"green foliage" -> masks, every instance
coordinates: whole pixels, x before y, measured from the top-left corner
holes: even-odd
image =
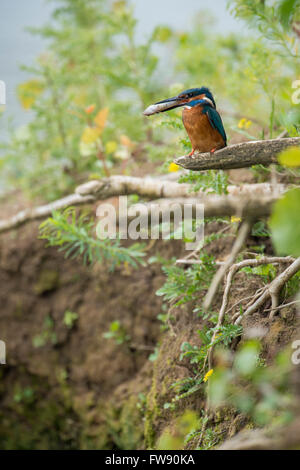
[[[203,172],[199,172],[199,173],[191,171],[186,175],[180,176],[179,183],[191,183],[191,192],[197,192],[200,190],[206,191],[209,194],[213,193],[220,194],[227,194],[228,179],[228,175],[223,171],[210,170]]]
[[[293,297],[293,296],[299,292],[300,284],[300,271],[299,271],[285,284],[284,288],[285,298]]]
[[[253,226],[251,232],[252,236],[259,237],[270,237],[271,233],[266,224],[264,221],[257,221]]]
[[[134,244],[127,248],[122,247],[119,240],[112,241],[108,239],[101,240],[95,238],[91,235],[95,227],[94,220],[84,214],[77,216],[74,208],[70,207],[61,212],[59,211],[53,211],[53,216],[49,218],[40,225],[40,238],[48,240],[48,246],[58,246],[60,251],[65,251],[65,257],[77,258],[82,255],[84,263],[102,262],[105,260],[109,262],[111,271],[116,266],[126,262],[136,268],[139,264],[144,264],[142,258],[144,255],[143,250],[144,246],[140,244]]]
[[[273,264],[265,264],[260,266],[252,267],[245,267],[241,269],[241,271],[251,275],[258,275],[262,277],[265,283],[269,283],[270,282],[275,278],[277,270]]]
[[[130,337],[127,333],[125,329],[121,324],[119,321],[114,321],[110,324],[109,331],[104,333],[103,337],[107,339],[112,339],[119,345],[123,344],[129,341]]]
[[[299,210],[300,204],[300,188],[296,188],[285,193],[283,197],[276,202],[270,220],[270,225],[272,232],[272,237],[274,245],[278,253],[286,255],[288,254],[296,256],[300,256],[300,214]]]
[[[214,370],[206,371],[206,364],[209,351],[211,348],[217,346],[229,347],[233,340],[242,335],[242,327],[228,323],[229,324],[222,325],[216,330],[217,327],[205,328],[197,332],[201,340],[201,345],[199,346],[193,345],[188,342],[183,342],[180,349],[181,351],[180,360],[188,359],[191,365],[196,365],[193,376],[189,376],[172,384],[172,388],[176,391],[176,396],[173,398],[171,403],[165,403],[165,408],[175,409],[177,401],[187,397],[200,390],[213,372]],[[216,331],[218,333],[213,340],[213,336]]]
[[[176,301],[176,306],[197,299],[199,292],[208,288],[210,282],[215,272],[215,265],[213,257],[203,251],[200,254],[199,258],[203,263],[193,265],[185,270],[177,266],[165,266],[161,268],[166,275],[167,279],[164,285],[158,290],[156,294],[163,297],[167,301]]]
[[[278,157],[278,160],[280,164],[288,167],[300,167],[300,147],[291,147],[280,153]]]
[[[177,418],[174,424],[173,428],[169,428],[164,431],[160,438],[158,442],[157,449],[160,450],[176,450],[183,449],[185,444],[190,438],[191,434],[193,434],[199,427],[199,420],[195,412],[187,410],[183,415]]]
[[[256,424],[260,425],[284,423],[292,419],[292,413],[291,409],[292,401],[289,388],[289,375],[291,368],[290,359],[290,355],[288,351],[279,354],[273,365],[266,367],[260,359],[261,344],[254,339],[243,344],[235,355],[233,365],[229,367],[221,366],[216,368],[210,380],[209,395],[212,406],[230,405],[249,416]]]
[[[247,21],[249,25],[255,28],[258,28],[263,37],[273,41],[276,45],[280,45],[285,52],[291,53],[287,38],[285,31],[290,25],[290,23],[298,16],[299,18],[299,10],[300,4],[299,0],[283,0],[275,2],[271,0],[262,1],[258,0],[233,0],[230,2],[232,11],[238,18],[242,18]]]
[[[202,346],[193,346],[189,343],[184,342],[181,346],[181,351],[180,360],[188,357],[190,364],[198,364],[202,366],[207,356],[208,350],[213,346],[218,344],[222,344],[225,346],[229,346],[233,339],[241,335],[242,331],[242,327],[238,325],[234,325],[229,323],[229,324],[220,326],[217,331],[218,333],[213,342],[212,340],[213,336],[216,330],[216,327],[211,328],[207,329],[198,330],[198,333],[202,342]]]
[[[57,336],[54,330],[54,322],[50,315],[48,315],[45,320],[44,322],[44,326],[42,332],[37,335],[33,337],[32,343],[35,348],[39,348],[44,346],[49,343],[53,345],[57,344]]]
[[[80,316],[76,313],[68,310],[64,313],[63,321],[65,325],[68,328],[73,328],[75,324],[79,317]]]
[[[141,45],[135,41],[136,23],[132,8],[127,1],[117,2],[86,0],[55,0],[56,6],[50,22],[44,27],[31,30],[32,34],[47,39],[47,50],[32,66],[27,64],[24,68],[30,75],[30,79],[18,87],[18,95],[23,107],[31,110],[33,117],[28,124],[18,129],[10,124],[10,141],[0,143],[2,150],[2,185],[16,185],[27,191],[28,195],[51,199],[72,190],[78,179],[90,175],[107,175],[123,160],[130,164],[136,149],[142,149],[149,160],[162,161],[167,153],[171,155],[190,148],[178,111],[155,116],[150,120],[141,118],[141,113],[145,106],[159,98],[173,95],[185,88],[197,85],[199,78],[213,89],[219,104],[229,102],[229,116],[224,112],[225,127],[247,134],[249,138],[262,137],[267,125],[271,134],[286,129],[298,135],[296,127],[299,118],[296,108],[291,109],[291,83],[299,74],[299,62],[296,50],[297,37],[291,27],[297,16],[299,0],[284,0],[275,3],[244,0],[231,1],[231,9],[235,15],[259,29],[265,40],[235,35],[218,35],[211,27],[206,15],[199,16],[192,31],[178,33],[163,25],[157,27]],[[174,77],[182,78],[182,83],[173,83],[166,89],[165,73],[153,51],[158,42],[163,54],[169,55]],[[223,175],[209,172],[198,179],[199,187],[208,187],[212,182],[213,192],[227,191]],[[237,121],[234,112],[243,116],[245,108],[250,116],[256,116],[256,122],[248,120],[250,131]],[[285,60],[274,51],[274,44],[283,50]]]
[[[35,400],[34,391],[32,388],[28,387],[26,387],[23,389],[19,387],[15,391],[13,399],[17,403],[25,402],[26,404],[30,404],[34,402]]]
[[[57,7],[53,14],[51,22],[42,28],[31,29],[32,33],[47,40],[47,51],[39,57],[34,65],[23,67],[32,77],[29,81],[20,85],[18,91],[19,98],[23,107],[31,110],[33,117],[29,124],[19,129],[11,128],[11,142],[2,145],[5,163],[5,178],[12,183],[16,182],[31,195],[39,195],[48,199],[53,199],[73,188],[80,175],[105,174],[110,167],[124,158],[129,160],[136,140],[144,141],[149,130],[149,123],[139,117],[146,104],[152,101],[159,84],[153,79],[158,59],[151,53],[155,43],[167,40],[166,29],[157,29],[144,44],[137,44],[135,40],[136,21],[133,16],[132,8],[126,2],[116,2],[112,4],[107,0],[93,1],[56,0]],[[108,119],[102,119],[101,126],[97,126],[97,116],[104,110],[109,111]],[[124,142],[123,135],[130,139]],[[114,142],[114,151],[109,151],[112,147]]]

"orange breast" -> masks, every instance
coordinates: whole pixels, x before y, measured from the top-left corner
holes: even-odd
[[[222,137],[215,128],[214,130],[210,123],[206,114],[202,114],[202,106],[195,106],[190,109],[184,108],[182,115],[184,125],[191,142],[193,149],[202,152],[209,152],[214,149],[219,149],[224,147],[224,141]]]

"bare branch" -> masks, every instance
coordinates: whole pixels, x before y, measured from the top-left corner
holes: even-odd
[[[277,163],[277,154],[288,147],[300,145],[300,138],[286,138],[267,140],[246,142],[226,147],[214,153],[196,153],[191,156],[183,156],[174,160],[175,163],[186,169],[197,171],[213,169],[232,169],[248,167],[260,164],[267,166],[273,163]]]
[[[250,231],[252,225],[251,221],[247,219],[243,223],[233,246],[230,254],[223,265],[219,269],[216,273],[211,283],[207,293],[204,299],[203,306],[205,310],[209,309],[217,292],[219,285],[223,278],[226,272],[234,262],[238,254],[241,250],[245,242]]]
[[[207,195],[204,191],[200,191],[191,198],[190,185],[169,181],[163,181],[153,178],[142,178],[123,176],[113,176],[105,179],[93,181],[80,185],[73,194],[45,205],[30,209],[26,209],[6,220],[0,221],[0,233],[11,230],[31,221],[43,219],[51,215],[54,210],[63,209],[67,207],[93,203],[98,200],[103,200],[115,196],[135,194],[145,198],[164,198],[154,202],[158,209],[163,208],[168,209],[168,205],[172,202],[178,202],[183,205],[188,202],[195,206],[201,203],[205,205],[205,216],[209,217],[218,216],[230,216],[239,213],[240,216],[247,215],[260,216],[269,215],[273,204],[276,199],[269,183],[253,184],[247,184],[240,186],[228,185],[228,195],[221,196],[217,195]],[[286,185],[278,185],[278,190],[281,194],[288,189]]]
[[[37,220],[43,219],[51,215],[54,210],[63,209],[70,206],[76,206],[91,203],[95,201],[94,197],[90,195],[82,196],[78,194],[73,194],[68,196],[45,205],[40,206],[35,208],[29,208],[21,211],[15,215],[8,219],[0,221],[0,233],[8,231],[16,228],[24,224],[32,221]]]

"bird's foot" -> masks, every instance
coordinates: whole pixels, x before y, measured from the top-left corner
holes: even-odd
[[[211,151],[210,149],[210,153],[215,153],[215,152],[217,149],[217,147],[213,148]]]
[[[194,148],[187,156],[192,156],[194,154],[195,150]]]

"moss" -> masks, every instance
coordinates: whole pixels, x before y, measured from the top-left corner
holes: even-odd
[[[0,444],[1,449],[7,450],[12,449],[16,450],[37,449],[76,449],[78,442],[78,425],[76,422],[76,417],[71,410],[66,410],[63,403],[58,398],[49,400],[45,400],[38,402],[35,399],[34,403],[18,403],[11,406],[10,413],[1,412],[0,417],[1,421]]]
[[[155,428],[155,420],[159,417],[160,413],[159,407],[157,402],[157,398],[159,395],[157,388],[157,382],[156,375],[157,369],[159,362],[159,357],[154,364],[152,383],[150,391],[147,396],[146,405],[145,420],[144,431],[145,445],[147,449],[153,448],[155,444],[156,433]],[[159,352],[159,356],[162,355]]]
[[[13,314],[16,318],[20,318],[22,317],[24,312],[23,311],[23,307],[22,302],[19,298],[16,302],[14,312],[13,310]]]
[[[137,396],[133,395],[123,402],[121,407],[116,408],[116,406],[111,405],[111,409],[110,418],[107,414],[106,421],[107,427],[114,443],[119,449],[128,450],[134,450],[142,447],[144,438],[144,431],[141,417],[141,413],[137,406],[138,402]]]
[[[41,272],[38,280],[34,286],[34,290],[37,295],[42,295],[43,293],[51,291],[57,289],[59,286],[59,274],[57,271],[53,270],[43,270]]]

